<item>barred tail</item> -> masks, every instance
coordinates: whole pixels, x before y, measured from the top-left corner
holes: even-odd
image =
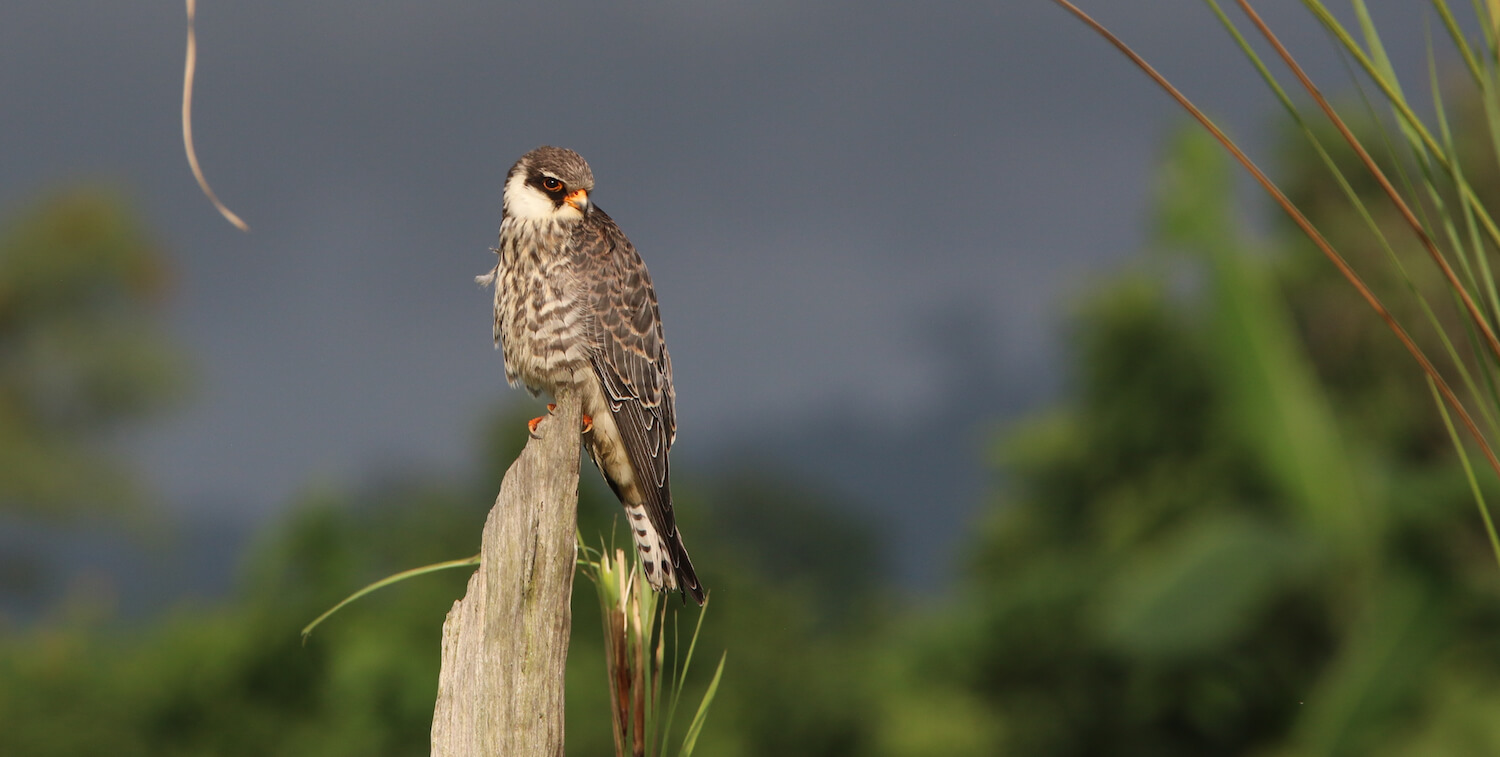
[[[704,592],[682,541],[680,531],[672,534],[669,540],[662,538],[650,521],[641,505],[625,505],[635,545],[640,555],[647,580],[653,588],[659,591],[681,591],[691,596],[700,607],[705,601]]]

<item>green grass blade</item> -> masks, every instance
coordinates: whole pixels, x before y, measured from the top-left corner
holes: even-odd
[[[681,688],[679,672],[682,664],[680,653],[680,629],[678,623],[678,613],[673,612],[673,674],[669,677],[670,685],[670,696],[661,731],[662,737],[661,742],[664,746],[667,738],[671,731],[671,727],[681,695]]]
[[[1426,304],[1388,238],[1321,140],[1261,58],[1215,0],[1205,0],[1274,93],[1312,146],[1346,198],[1394,265],[1411,291]],[[1404,185],[1411,186],[1404,173],[1400,174]],[[1365,97],[1366,106],[1373,112],[1373,108]],[[1436,327],[1437,321],[1433,317],[1432,322]],[[1390,148],[1387,143],[1387,152],[1393,152]]]
[[[1454,171],[1450,157],[1444,150],[1394,86],[1380,71],[1376,64],[1332,14],[1318,0],[1304,0],[1304,4],[1324,26],[1355,59],[1380,89],[1395,110],[1404,129],[1409,127],[1423,147],[1446,173],[1452,176]],[[1482,223],[1486,234],[1495,246],[1500,247],[1500,230],[1468,182],[1455,180],[1463,202],[1471,206]]]
[[[1388,237],[1321,140],[1261,58],[1215,0],[1204,0],[1277,96],[1284,108],[1301,130],[1344,195],[1372,235],[1377,241],[1421,309],[1426,319],[1441,339],[1448,354],[1458,368],[1462,379],[1471,396],[1484,396],[1469,374],[1431,305],[1415,284]],[[1496,418],[1488,403],[1480,402],[1480,411],[1492,433],[1498,430]],[[1421,165],[1428,168],[1431,164],[1423,159],[1419,143],[1412,147]],[[1398,174],[1410,193],[1411,182],[1403,170]],[[1373,115],[1374,110],[1363,90],[1359,88],[1367,107]],[[1395,150],[1386,142],[1387,154]],[[1400,170],[1400,161],[1392,161]],[[1487,381],[1485,385],[1493,387],[1493,381]],[[1488,367],[1488,362],[1481,361],[1481,365]]]
[[[1352,0],[1352,4],[1372,62],[1380,71],[1382,79],[1390,83],[1390,89],[1403,105],[1408,102],[1394,68],[1382,43],[1376,26],[1363,0]],[[1406,120],[1398,118],[1398,125],[1407,136],[1409,142],[1420,144],[1421,138]]]
[[[1500,57],[1500,33],[1500,0],[1485,0],[1486,5],[1482,10],[1479,6],[1480,0],[1474,0],[1476,16],[1480,19],[1480,24],[1487,42],[1489,44],[1492,58]]]
[[[1442,221],[1442,226],[1473,288],[1481,294],[1480,302],[1486,304],[1487,316],[1493,324],[1500,313],[1500,296],[1497,292],[1485,248],[1472,209],[1460,203],[1466,235],[1460,233],[1453,223],[1453,219],[1431,174],[1426,174],[1426,184],[1430,199]],[[1485,392],[1481,392],[1470,376],[1465,362],[1459,358],[1446,333],[1437,323],[1435,316],[1429,315],[1447,350],[1492,434],[1500,433],[1494,409],[1500,408],[1500,391],[1495,384],[1494,363],[1479,343],[1480,337],[1466,321],[1466,331],[1484,382]],[[1437,123],[1445,145],[1451,154],[1457,155],[1454,138],[1446,114],[1439,85],[1436,63],[1429,45],[1429,69]],[[1463,181],[1462,165],[1455,160],[1454,167],[1458,182]],[[1473,269],[1475,265],[1479,270],[1477,282]],[[1476,261],[1473,267],[1470,263],[1471,256]]]
[[[1493,324],[1500,311],[1500,296],[1497,292],[1483,244],[1478,235],[1477,223],[1470,206],[1460,204],[1467,234],[1461,237],[1452,224],[1453,214],[1447,211],[1441,195],[1429,182],[1429,192],[1442,220],[1451,243],[1475,290],[1488,297],[1488,316]],[[1435,58],[1429,40],[1428,53],[1429,76],[1432,88],[1436,121],[1445,146],[1450,154],[1457,155],[1456,145],[1444,106]],[[1465,182],[1461,161],[1454,161],[1454,171],[1457,182]],[[1477,282],[1469,260],[1472,255],[1479,270]],[[1467,236],[1468,244],[1463,241]]]
[[[1226,30],[1230,33],[1249,60],[1256,68],[1266,83],[1274,92],[1283,106],[1301,127],[1308,132],[1308,126],[1286,92],[1258,54],[1224,11],[1216,0],[1205,0]]]
[[[676,669],[676,676],[672,686],[672,693],[666,716],[666,723],[663,730],[664,735],[669,733],[684,689],[687,675],[701,630],[707,607],[711,596],[706,596],[704,604],[700,607],[697,621],[688,648],[688,652]],[[679,638],[674,631],[674,658],[676,655],[676,644]]]
[[[1479,99],[1484,108],[1486,126],[1491,142],[1492,154],[1500,162],[1500,103],[1496,103],[1496,73],[1492,64],[1500,64],[1494,23],[1500,4],[1500,0],[1492,0],[1488,12],[1479,6],[1479,0],[1474,1],[1474,12],[1483,33],[1482,37],[1489,53],[1483,65],[1476,60],[1458,23],[1448,8],[1445,0],[1433,0],[1433,4],[1444,23],[1455,46],[1459,49],[1471,71],[1480,92]]]
[[[1443,23],[1455,47],[1459,52],[1476,83],[1480,86],[1484,87],[1484,79],[1483,70],[1480,64],[1445,0],[1433,0],[1432,4],[1440,19]]]
[[[1304,4],[1357,62],[1395,108],[1403,124],[1413,130],[1417,137],[1446,169],[1448,158],[1421,120],[1410,107],[1396,82],[1387,77],[1379,64],[1361,46],[1350,33],[1324,5],[1316,0],[1304,0]]]
[[[596,550],[588,546],[579,531],[575,531],[575,543],[577,546],[577,563],[582,567],[586,567],[595,563],[602,554],[601,550]]]
[[[1490,351],[1500,360],[1500,338],[1472,300],[1473,295],[1462,285],[1443,253],[1405,199],[1390,182],[1385,172],[1379,166],[1277,36],[1249,4],[1248,0],[1239,0],[1240,5],[1268,43],[1272,45],[1281,59],[1294,73],[1304,88],[1358,156],[1370,175],[1375,179],[1449,283],[1455,294],[1460,297],[1468,316],[1475,321]],[[1380,83],[1389,100],[1414,127],[1420,129],[1424,145],[1431,142],[1430,133],[1411,112],[1410,107],[1392,83],[1348,35],[1348,34],[1317,0],[1305,0],[1304,4],[1327,19],[1325,26],[1346,42],[1347,49],[1364,63],[1370,76]],[[1430,149],[1435,158],[1443,159],[1442,149],[1434,144]],[[1495,467],[1500,468],[1500,458],[1494,458]],[[1465,422],[1470,421],[1465,411]],[[1460,182],[1461,189],[1468,185]]]
[[[706,595],[705,600],[699,611],[698,617],[681,670],[681,674],[679,678],[679,687],[685,682],[687,671],[690,665],[701,633],[701,629],[708,603],[708,597]]]
[[[680,757],[691,757],[699,735],[706,721],[708,711],[715,697],[722,675],[727,657],[727,651],[722,654],[718,666],[684,738],[683,744],[679,753]]]
[[[480,564],[480,554],[468,558],[437,563],[400,572],[370,584],[349,596],[319,616],[302,629],[301,635],[304,645],[314,629],[324,621],[345,606],[371,592],[413,577],[442,570],[476,565]]]
[[[1429,388],[1433,395],[1464,471],[1498,564],[1500,564],[1500,540],[1481,488],[1467,454],[1463,441],[1453,424],[1447,407],[1433,382],[1428,378]]]

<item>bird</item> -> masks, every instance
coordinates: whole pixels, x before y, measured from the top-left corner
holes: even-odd
[[[583,437],[589,454],[624,508],[648,583],[658,591],[680,591],[701,606],[706,598],[675,521],[669,475],[669,454],[676,432],[672,363],[664,340],[656,293],[642,257],[613,219],[591,200],[595,180],[588,164],[576,151],[545,145],[524,154],[510,169],[504,184],[496,266],[475,280],[494,291],[493,337],[504,358],[506,377],[511,386],[523,385],[534,395],[575,390],[583,401]],[[542,417],[530,421],[533,436]]]

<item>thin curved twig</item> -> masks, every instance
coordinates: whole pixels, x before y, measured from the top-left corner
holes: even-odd
[[[182,129],[186,156],[192,172],[202,191],[226,220],[242,231],[249,232],[249,227],[243,220],[220,201],[208,183],[202,171],[196,154],[192,132],[192,120],[191,116],[193,87],[196,63],[195,10],[196,0],[186,0],[187,18],[187,41],[182,102]]]

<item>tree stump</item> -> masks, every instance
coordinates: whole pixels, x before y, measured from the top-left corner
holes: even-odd
[[[564,681],[571,620],[570,603],[576,556],[576,525],[581,438],[581,409],[577,395],[558,396],[556,410],[538,426],[537,433],[507,472],[483,533],[480,565],[470,579],[464,599],[456,601],[443,626],[441,677],[432,727],[432,755],[446,757],[561,757],[564,753]]]

